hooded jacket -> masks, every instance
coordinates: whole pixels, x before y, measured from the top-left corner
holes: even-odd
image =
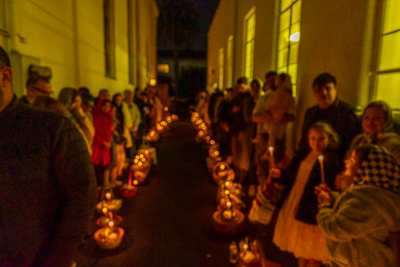
[[[387,150],[381,147],[376,146],[361,164],[354,182],[335,202],[333,208],[323,207],[319,212],[317,220],[327,239],[327,246],[329,254],[330,266],[396,266],[395,262],[396,256],[395,252],[390,245],[388,237],[390,232],[396,232],[400,230],[400,182],[400,167]]]

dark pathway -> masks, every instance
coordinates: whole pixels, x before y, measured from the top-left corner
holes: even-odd
[[[171,130],[164,132],[156,145],[158,157],[158,165],[152,167],[148,180],[148,184],[139,186],[137,195],[133,198],[124,200],[119,214],[124,218],[121,225],[125,230],[126,234],[122,244],[118,249],[111,251],[103,251],[97,248],[93,238],[88,239],[85,244],[81,246],[76,259],[78,267],[85,266],[219,266],[230,266],[228,248],[231,238],[219,235],[212,230],[212,215],[216,208],[215,198],[216,194],[216,186],[212,181],[205,164],[205,159],[207,152],[202,149],[201,145],[195,142],[195,131],[188,121],[184,122],[178,121],[173,124]]]
[[[124,200],[119,214],[124,218],[121,224],[125,231],[125,237],[119,248],[109,251],[100,250],[91,236],[80,248],[75,258],[78,267],[96,266],[97,267],[129,266],[140,267],[178,266],[187,267],[217,267],[234,266],[229,263],[229,252],[228,248],[231,241],[238,241],[248,235],[256,236],[262,239],[266,253],[267,258],[284,266],[296,266],[296,262],[289,253],[282,253],[271,243],[273,227],[255,227],[247,222],[244,232],[239,236],[232,237],[220,235],[213,230],[212,223],[212,215],[216,208],[216,195],[217,187],[207,170],[205,159],[208,153],[202,148],[201,144],[195,142],[196,133],[189,120],[173,122],[170,130],[163,133],[156,146],[158,157],[158,166],[153,166],[148,177],[148,184],[138,186],[137,195],[133,198]],[[100,229],[93,224],[93,231]],[[116,198],[120,197],[116,191]]]

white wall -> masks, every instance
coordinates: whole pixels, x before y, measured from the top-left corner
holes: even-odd
[[[20,95],[25,92],[23,86],[25,82],[28,62],[36,62],[42,65],[51,67],[53,73],[52,84],[56,97],[61,89],[66,86],[76,87],[81,86],[88,86],[94,95],[102,88],[109,89],[112,94],[127,89],[132,89],[136,86],[144,87],[148,82],[149,78],[155,76],[156,60],[156,21],[158,13],[154,0],[131,0],[133,9],[140,8],[137,13],[135,9],[132,15],[138,14],[140,24],[133,28],[134,32],[138,27],[140,36],[136,39],[134,57],[138,60],[140,68],[136,69],[139,84],[130,84],[129,80],[127,0],[115,0],[114,12],[115,16],[115,41],[116,79],[105,77],[104,34],[103,1],[95,0],[87,0],[83,1],[75,0],[0,0],[6,3],[6,10],[0,12],[0,16],[6,13],[9,26],[10,37],[0,37],[1,44],[9,51],[12,56],[13,69],[16,74],[14,86],[16,92]]]
[[[316,104],[311,85],[315,77],[322,72],[329,72],[337,78],[339,98],[355,106],[365,107],[368,102],[372,100],[374,87],[368,74],[374,61],[373,44],[376,37],[374,33],[378,0],[303,0],[301,16],[301,36],[299,50],[297,90],[297,118],[289,132],[289,142],[293,148],[298,143],[305,110],[309,107]],[[225,44],[228,36],[234,33],[234,63],[233,80],[243,75],[243,54],[244,18],[251,8],[255,6],[256,20],[256,25],[254,59],[254,77],[264,78],[265,73],[276,68],[276,54],[279,0],[221,0],[208,34],[208,45],[207,80],[209,85],[211,81],[218,82],[218,51]],[[215,75],[211,74],[211,69],[215,69]],[[235,14],[236,9],[237,15],[232,18],[231,14]],[[226,24],[237,26],[229,28]]]

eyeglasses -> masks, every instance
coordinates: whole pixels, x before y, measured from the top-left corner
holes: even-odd
[[[48,92],[48,91],[43,90],[35,86],[31,86],[31,87],[42,94],[46,96],[49,96],[53,94],[53,91]]]

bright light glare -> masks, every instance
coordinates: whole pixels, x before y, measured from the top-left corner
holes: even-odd
[[[290,36],[289,40],[290,38],[290,41],[294,42],[298,42],[300,39],[300,34],[298,31],[294,33]]]

